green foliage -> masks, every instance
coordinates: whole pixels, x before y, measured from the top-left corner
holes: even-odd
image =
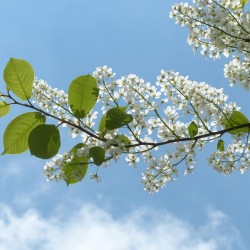
[[[126,136],[122,134],[118,134],[120,135],[116,135],[115,138],[119,139],[126,145],[130,145],[131,143],[127,136]]]
[[[74,155],[73,158],[70,163],[65,164],[63,167],[63,171],[65,176],[64,178],[67,185],[74,184],[81,181],[85,176],[88,168],[88,158],[84,156],[82,156],[78,157],[76,154],[78,149],[79,149],[85,146],[84,145],[85,144],[81,143],[78,144],[70,150],[70,153]]]
[[[102,133],[103,134],[105,134],[107,129],[111,130],[122,127],[123,126],[131,122],[133,119],[132,115],[126,113],[126,107],[121,107],[117,108],[113,108],[107,111],[102,117],[99,124],[98,131]]]
[[[125,145],[131,145],[131,143],[127,136],[123,135],[124,134],[120,134],[115,136],[116,139],[120,139]],[[131,148],[127,148],[126,152],[127,150],[127,153],[130,149]]]
[[[56,154],[58,153],[60,146],[60,134],[58,128],[54,125],[41,124],[36,127],[31,131],[28,139],[28,143],[30,150],[31,154],[39,158],[46,159],[48,159],[52,157]]]
[[[224,141],[221,139],[220,139],[217,144],[217,150],[220,151],[224,151]]]
[[[84,117],[91,111],[95,104],[97,100],[99,93],[96,80],[93,76],[89,75],[85,75],[87,76],[82,76],[78,77],[72,81],[69,87],[68,94],[68,101],[70,106],[73,113],[76,118],[82,118]]]
[[[104,162],[105,156],[105,150],[103,148],[96,146],[91,148],[90,148],[89,152],[91,158],[92,156],[95,165],[99,166]]]
[[[188,131],[191,138],[192,140],[198,133],[198,127],[195,122],[191,122],[188,127]]]
[[[106,114],[104,114],[101,119],[99,124],[98,131],[104,134],[105,134],[105,133],[107,129],[105,125],[106,121]]]
[[[41,124],[45,123],[45,118],[41,113],[37,112],[29,112],[18,116],[10,122],[5,131],[4,134],[3,140],[4,144],[4,152],[1,154],[18,154],[24,152],[28,149],[29,149],[28,143],[28,139],[29,135],[32,130],[32,129]]]
[[[249,121],[247,117],[243,114],[240,112],[235,110],[231,115],[228,119],[225,118],[224,122],[226,129],[237,126],[249,123]],[[236,129],[228,132],[228,133],[233,134],[241,134],[250,132],[248,127],[243,127],[245,128]]]
[[[247,4],[249,0],[240,0],[240,2],[243,8],[244,8],[245,4]]]
[[[6,84],[7,90],[11,90],[17,96],[22,100],[24,101],[30,98],[32,94],[32,91],[34,79],[34,71],[32,67],[27,61],[20,59],[11,58],[7,64],[4,71],[4,79]]]
[[[0,101],[0,117],[2,117],[9,113],[10,109],[10,105],[6,102],[4,101]]]
[[[105,127],[110,130],[116,129],[128,124],[133,121],[133,119],[132,115],[126,113],[123,108],[113,108],[109,110],[108,110],[105,117]]]

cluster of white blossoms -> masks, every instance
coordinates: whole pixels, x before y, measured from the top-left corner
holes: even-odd
[[[250,83],[250,16],[250,12],[244,10],[240,0],[194,0],[194,5],[191,6],[187,3],[180,3],[173,6],[170,15],[171,18],[175,18],[176,23],[189,28],[188,42],[195,50],[200,49],[202,55],[215,59],[219,58],[222,54],[227,57],[231,54],[235,58],[227,65],[225,65],[224,73],[225,77],[229,78],[231,85],[240,84],[247,89],[249,89]]]
[[[215,152],[210,156],[208,160],[210,166],[211,165],[217,171],[226,175],[230,175],[234,170],[238,171],[242,174],[250,168],[250,149],[249,140],[248,135],[244,142],[240,139],[235,139],[227,148],[222,151],[219,150]]]
[[[64,92],[53,89],[41,80],[36,80],[33,93],[35,101],[41,109],[51,114],[70,129],[70,134],[73,138],[79,136],[83,146],[76,151],[57,155],[44,165],[45,175],[48,180],[65,180],[64,166],[73,161],[77,157],[87,157],[90,165],[94,167],[94,161],[89,154],[91,147],[101,147],[105,152],[105,159],[101,167],[109,166],[111,160],[117,160],[124,155],[128,166],[136,167],[139,163],[145,169],[142,174],[142,182],[146,190],[151,193],[156,192],[170,181],[176,179],[180,170],[179,165],[185,166],[181,173],[192,174],[195,166],[195,157],[197,150],[202,150],[207,143],[223,141],[223,147],[217,145],[217,150],[209,159],[209,165],[219,172],[227,175],[238,169],[242,173],[249,169],[250,159],[249,133],[232,135],[233,139],[232,143],[226,138],[227,146],[224,150],[224,142],[222,138],[227,131],[223,130],[228,127],[232,114],[241,109],[233,102],[228,102],[228,97],[223,93],[223,89],[217,89],[203,82],[199,83],[192,81],[176,72],[162,70],[155,84],[147,82],[133,74],[116,79],[112,69],[106,66],[96,68],[93,74],[98,84],[99,92],[98,103],[92,111],[83,119],[75,119],[67,103],[67,96]],[[219,58],[222,54],[227,57],[232,53],[233,59],[225,68],[225,76],[229,78],[232,85],[239,83],[248,89],[250,85],[250,16],[249,12],[244,12],[240,0],[194,0],[194,7],[184,3],[174,5],[170,16],[176,19],[177,23],[188,27],[190,31],[188,42],[195,50],[200,49],[202,54],[208,57]],[[132,122],[117,129],[105,131],[105,135],[98,131],[98,124],[105,113],[110,109],[116,107],[120,107],[133,117]],[[90,174],[91,178],[99,182],[98,167],[95,172]],[[191,123],[196,131],[194,137],[190,131]],[[101,106],[102,114],[96,110]],[[78,173],[76,168],[75,179]]]
[[[40,79],[35,79],[33,86],[32,95],[33,100],[32,103],[36,105],[42,110],[47,113],[52,115],[53,116],[59,117],[64,120],[66,120],[70,118],[70,112],[71,111],[67,110],[68,104],[68,98],[67,94],[65,94],[63,90],[58,90],[57,88],[53,88],[50,86],[44,81]]]
[[[217,89],[206,84],[192,81],[176,72],[162,70],[154,86],[135,75],[124,76],[117,80],[114,79],[114,74],[111,68],[106,67],[99,67],[93,73],[99,85],[99,101],[102,105],[103,114],[112,107],[126,107],[126,113],[133,115],[133,121],[124,127],[106,132],[104,137],[99,137],[101,132],[93,132],[98,130],[98,124],[91,123],[87,129],[96,136],[92,137],[77,128],[82,142],[84,146],[73,153],[58,154],[45,164],[45,175],[48,180],[60,180],[64,179],[63,167],[73,159],[75,155],[88,157],[90,148],[96,146],[102,147],[105,151],[105,161],[101,166],[107,167],[112,159],[116,161],[124,154],[127,165],[136,167],[139,163],[145,167],[142,179],[145,189],[149,192],[156,192],[178,176],[178,168],[181,163],[186,166],[182,172],[187,175],[193,172],[195,165],[195,152],[202,149],[208,143],[222,135],[214,133],[225,128],[224,121],[228,119],[234,110],[239,110],[235,103],[227,102],[228,97],[224,94],[222,89]],[[191,139],[187,128],[192,121],[198,126],[198,139]],[[96,172],[91,174],[91,178],[99,182],[100,178]],[[210,164],[218,170],[217,161],[210,160]],[[89,115],[93,114],[96,120],[97,111],[93,110]],[[72,115],[67,121],[73,120],[72,125],[75,119]],[[122,139],[121,135],[126,136],[128,141]],[[89,164],[94,165],[90,157]],[[84,117],[82,122],[87,123],[83,121],[90,118]],[[71,133],[72,138],[76,136]]]
[[[249,53],[247,57],[246,55],[243,59],[238,56],[234,56],[234,59],[224,66],[224,73],[226,77],[230,79],[230,85],[232,86],[236,84],[238,84],[242,85],[245,89],[249,90],[250,86],[250,62],[250,58]]]

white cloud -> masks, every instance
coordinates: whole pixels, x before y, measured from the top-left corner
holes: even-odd
[[[207,221],[201,226],[194,226],[166,212],[152,210],[145,208],[139,208],[124,216],[115,218],[108,212],[92,204],[84,205],[78,210],[74,210],[70,214],[61,208],[54,210],[54,216],[49,218],[43,217],[35,210],[29,210],[20,215],[16,214],[12,209],[7,206],[2,204],[0,207],[0,249],[3,250],[59,250],[86,250],[162,250],[213,250],[244,249],[241,245],[239,233],[236,228],[229,224],[227,217],[222,212],[209,209]]]

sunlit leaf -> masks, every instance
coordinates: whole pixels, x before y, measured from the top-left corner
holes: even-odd
[[[32,93],[34,78],[34,71],[32,67],[27,61],[20,59],[11,58],[7,64],[4,71],[4,78],[6,85],[7,89],[13,91],[14,94],[20,98],[20,99],[25,101],[31,97]]]
[[[220,139],[217,144],[217,150],[220,151],[224,151],[224,141],[221,139]]]
[[[194,121],[190,123],[188,127],[188,131],[191,139],[193,139],[198,133],[198,127]]]
[[[127,136],[123,135],[124,134],[120,134],[115,136],[116,139],[120,139],[125,145],[130,145],[131,143]]]
[[[2,117],[9,113],[10,109],[10,105],[6,102],[4,101],[0,101],[0,117]]]
[[[126,145],[131,145],[131,143],[127,136],[126,136],[122,134],[118,134],[120,135],[116,135],[115,138],[120,140]],[[129,149],[128,147],[126,151],[129,151],[130,147]]]
[[[31,154],[39,158],[46,159],[48,159],[52,157],[56,154],[58,153],[60,146],[60,134],[58,128],[54,125],[41,124],[34,128],[30,133],[28,140],[29,147]]]
[[[85,156],[77,156],[76,154],[78,149],[79,149],[85,146],[84,145],[85,144],[81,143],[78,144],[70,150],[70,154],[71,153],[74,155],[73,158],[70,163],[68,163],[64,165],[62,170],[63,170],[65,177],[64,179],[67,184],[68,185],[73,184],[79,182],[85,177],[88,167],[88,158]]]
[[[105,133],[105,130],[107,130],[105,125],[106,121],[106,114],[104,114],[101,119],[99,124],[98,131],[102,133]]]
[[[3,139],[4,143],[4,152],[1,154],[16,154],[24,152],[29,148],[28,143],[28,138],[30,133],[32,129],[39,125],[44,123],[45,122],[45,118],[41,113],[37,112],[30,112],[20,115],[11,121],[7,127],[4,133]]]
[[[73,113],[75,117],[79,118],[83,118],[84,117],[92,110],[97,100],[99,92],[97,85],[96,79],[92,76],[90,75],[85,75],[87,76],[82,76],[78,77],[74,80],[72,82],[69,87],[68,94],[68,102]]]
[[[246,3],[247,4],[249,0],[240,0],[240,4],[241,2],[243,9]]]
[[[106,128],[110,130],[116,129],[128,124],[133,121],[133,119],[132,115],[126,113],[126,112],[119,108],[113,108],[109,110],[108,110],[106,114],[105,125]]]
[[[238,111],[233,111],[230,117],[227,118],[229,119],[225,119],[224,122],[226,129],[241,125],[249,123],[249,121],[247,117],[245,115]],[[237,129],[230,131],[228,131],[228,133],[233,134],[241,134],[248,133],[249,129],[248,127],[244,127],[244,128]]]

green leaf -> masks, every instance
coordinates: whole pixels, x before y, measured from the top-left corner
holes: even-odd
[[[198,127],[195,122],[191,122],[188,127],[188,131],[191,138],[192,140],[198,133]]]
[[[106,114],[104,114],[101,119],[99,124],[98,131],[102,133],[105,133],[106,129],[107,130],[105,125],[106,121]]]
[[[11,58],[7,64],[4,71],[4,79],[6,84],[7,90],[11,90],[17,96],[22,100],[24,101],[30,98],[32,94],[33,85],[34,79],[34,71],[32,67],[27,61],[20,59]]]
[[[119,109],[123,110],[122,111],[126,112],[126,108],[128,107],[124,106],[119,106]]]
[[[115,136],[116,139],[120,139],[125,145],[131,145],[131,143],[127,136],[123,135],[124,134],[120,134]],[[127,148],[126,152],[127,150],[127,153],[130,149],[131,148]]]
[[[238,111],[233,111],[231,115],[228,119],[224,119],[224,122],[226,129],[241,125],[249,123],[249,121],[247,117],[245,115]],[[244,128],[237,129],[230,131],[228,131],[228,133],[233,134],[239,134],[248,133],[249,129],[248,127],[244,127]]]
[[[30,133],[28,140],[28,142],[31,154],[39,158],[46,159],[48,159],[52,157],[56,154],[58,153],[60,146],[60,134],[58,128],[54,125],[41,124],[34,128]]]
[[[220,151],[224,151],[224,141],[221,139],[220,139],[217,144],[217,150]]]
[[[73,158],[70,163],[64,165],[62,171],[64,172],[65,178],[64,178],[67,185],[73,184],[78,182],[82,180],[85,176],[88,168],[88,158],[85,156],[80,156],[80,157],[76,155],[78,149],[79,149],[85,146],[84,145],[85,144],[81,143],[78,144],[70,150],[70,154],[71,153],[74,155]]]
[[[4,101],[0,101],[0,117],[2,117],[9,113],[10,109],[10,105],[6,102]]]
[[[128,114],[120,108],[113,108],[109,110],[108,110],[106,114],[106,116],[105,127],[110,130],[116,129],[121,127],[132,122],[133,118],[132,115]]]
[[[248,3],[248,0],[240,0],[240,4],[241,2],[243,9],[245,5],[246,4]]]
[[[41,124],[45,123],[45,118],[41,113],[37,112],[29,112],[24,114],[20,115],[11,121],[7,127],[4,133],[3,139],[4,143],[4,152],[1,154],[16,154],[24,152],[29,148],[28,143],[28,138],[30,133],[32,129]]]
[[[125,145],[130,145],[131,143],[127,136],[123,135],[124,134],[120,134],[115,136],[116,139],[120,139]]]
[[[81,76],[77,78],[72,81],[69,87],[68,94],[68,102],[73,113],[76,118],[82,118],[84,117],[91,111],[95,104],[97,100],[99,93],[96,80],[93,76],[89,75],[85,75],[87,76]]]
[[[96,146],[91,148],[90,148],[89,152],[91,158],[92,156],[95,165],[99,166],[104,162],[105,156],[105,150],[103,148]]]
[[[98,131],[103,134],[105,134],[107,129],[106,126],[106,114],[108,113],[105,113],[102,117],[99,124]],[[119,106],[119,109],[125,112],[126,112],[126,107],[121,106],[120,108]]]

